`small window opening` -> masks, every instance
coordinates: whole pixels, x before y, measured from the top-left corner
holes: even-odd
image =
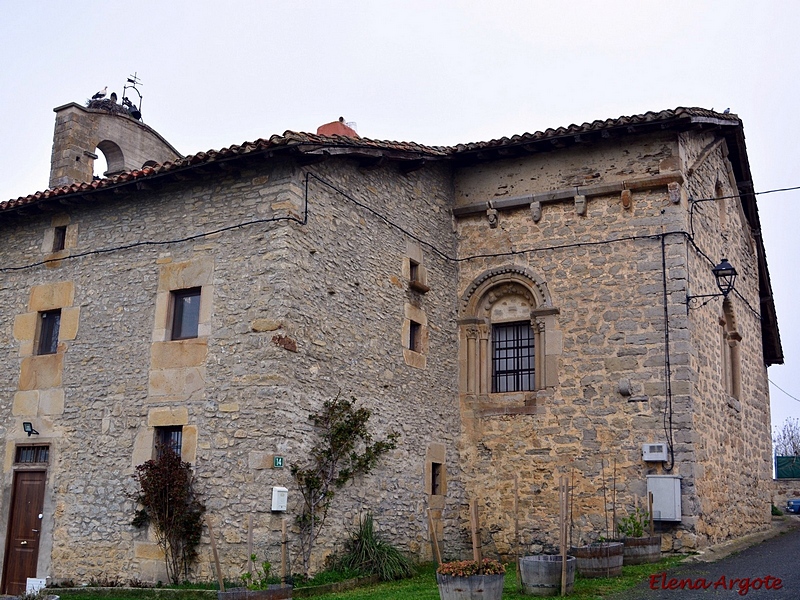
[[[172,299],[173,317],[171,331],[171,340],[178,340],[194,338],[198,338],[198,331],[200,311],[201,288],[191,288],[191,289],[172,291]]]
[[[409,269],[409,277],[410,281],[415,282],[419,282],[419,263],[413,260],[410,260]]]
[[[65,249],[66,234],[67,226],[59,226],[54,228],[54,234],[52,251],[57,252]]]
[[[40,312],[38,344],[36,351],[37,355],[55,354],[58,348],[58,344],[61,310],[56,310]]]
[[[422,325],[414,321],[410,321],[409,330],[409,349],[415,352],[422,352]]]
[[[423,294],[429,291],[430,287],[425,284],[424,280],[423,269],[420,264],[420,263],[412,259],[409,259],[409,287],[414,290]]]
[[[17,446],[15,458],[15,463],[20,464],[43,463],[47,463],[49,458],[49,446],[45,445]]]
[[[442,464],[434,462],[431,465],[431,495],[442,495]]]
[[[170,451],[180,456],[182,447],[182,426],[168,426],[164,427],[155,427],[155,450],[158,457],[162,456],[165,451]]]

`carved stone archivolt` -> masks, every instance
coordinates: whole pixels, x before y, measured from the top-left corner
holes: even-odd
[[[496,402],[488,399],[492,395],[491,336],[493,324],[517,321],[529,321],[535,337],[536,390],[557,385],[557,362],[561,344],[561,335],[557,325],[558,308],[553,308],[546,285],[527,268],[519,266],[507,266],[486,271],[476,278],[461,298],[459,321],[461,328],[462,343],[459,360],[460,366],[459,380],[461,393],[466,396],[481,398],[480,402]],[[549,347],[545,343],[545,338],[555,340]]]
[[[460,304],[460,318],[481,316],[482,307],[491,306],[500,298],[510,295],[520,295],[526,299],[532,308],[551,307],[552,303],[545,283],[528,268],[515,265],[488,270],[477,277],[470,285],[462,296]]]

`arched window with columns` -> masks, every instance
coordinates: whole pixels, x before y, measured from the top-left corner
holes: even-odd
[[[460,312],[460,390],[462,394],[481,396],[534,391],[557,385],[557,366],[562,346],[561,332],[557,327],[558,308],[553,307],[545,283],[525,267],[512,266],[487,271],[474,280],[462,297]]]

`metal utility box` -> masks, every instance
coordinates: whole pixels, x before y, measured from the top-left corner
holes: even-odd
[[[653,520],[678,522],[681,521],[681,477],[677,475],[647,475],[647,489],[648,493],[652,492],[653,496]]]
[[[667,451],[667,444],[662,442],[651,442],[643,445],[642,452],[643,461],[648,462],[664,462],[668,460]]]
[[[271,510],[274,512],[287,512],[288,496],[288,489],[284,487],[276,487],[278,486],[272,488],[272,501]]]

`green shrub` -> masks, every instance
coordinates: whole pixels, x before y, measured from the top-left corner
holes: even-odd
[[[621,520],[617,527],[619,533],[626,537],[644,537],[645,526],[649,521],[649,512],[636,507],[633,512]]]
[[[250,559],[254,565],[254,572],[249,572],[241,574],[241,580],[245,587],[251,590],[263,590],[268,589],[269,585],[280,583],[280,578],[270,574],[272,564],[266,560],[259,565],[257,562],[257,558],[256,554],[251,554]]]
[[[377,538],[375,533],[372,514],[368,512],[364,517],[359,519],[359,526],[351,535],[345,544],[344,553],[333,560],[333,568],[339,570],[352,570],[364,575],[378,575],[383,582],[413,576],[413,569],[411,563],[397,548]]]

